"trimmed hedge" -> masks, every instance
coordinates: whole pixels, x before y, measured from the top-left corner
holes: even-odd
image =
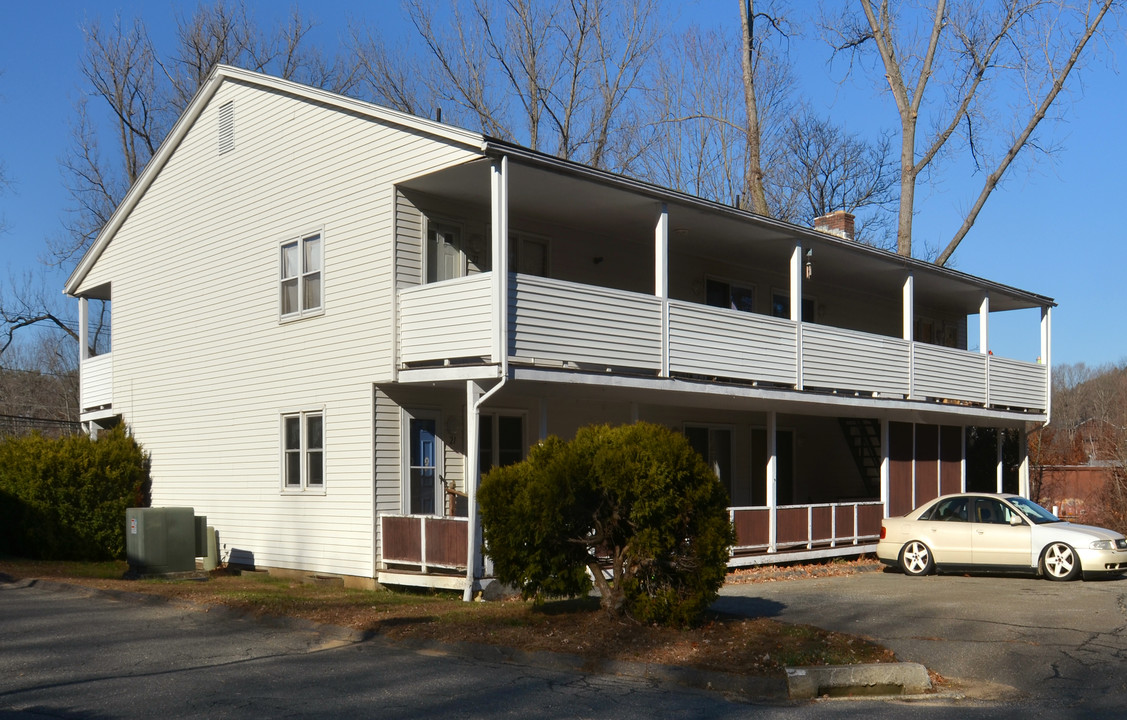
[[[125,510],[129,507],[146,507],[150,502],[149,456],[122,427],[100,433],[96,441],[85,435],[46,438],[38,434],[0,439],[0,553],[35,559],[65,560],[102,560],[124,558],[124,532]]]

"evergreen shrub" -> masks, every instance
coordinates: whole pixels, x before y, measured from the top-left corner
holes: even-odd
[[[150,480],[148,455],[122,427],[101,432],[95,441],[83,434],[48,439],[38,434],[0,439],[0,553],[35,559],[62,560],[104,560],[124,558],[124,525],[126,508],[149,506]]]
[[[581,428],[569,443],[553,436],[533,448],[525,462],[492,470],[483,478],[479,494],[485,543],[498,579],[518,587],[525,597],[579,596],[598,586],[603,609],[614,615],[625,614],[641,622],[688,626],[699,620],[724,582],[729,548],[734,542],[734,532],[727,513],[728,495],[713,471],[680,433],[648,422],[614,427],[602,425]],[[604,579],[604,568],[612,577]]]

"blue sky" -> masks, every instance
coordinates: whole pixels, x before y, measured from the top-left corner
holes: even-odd
[[[1127,226],[1117,213],[1126,191],[1127,146],[1122,131],[1127,101],[1127,81],[1104,58],[1085,67],[1081,76],[1070,78],[1068,108],[1051,135],[1063,148],[1051,158],[1021,163],[994,194],[952,262],[959,270],[1055,298],[1059,305],[1053,316],[1053,362],[1096,365],[1127,360],[1127,326],[1116,313],[1127,306]],[[68,202],[59,163],[68,148],[74,104],[82,90],[78,68],[82,47],[81,26],[87,19],[142,16],[159,46],[171,36],[176,12],[191,13],[195,2],[108,2],[55,0],[33,3],[0,0],[0,159],[14,187],[0,195],[0,211],[8,230],[0,236],[0,287],[36,265],[47,238],[62,234],[62,216]],[[844,67],[827,65],[828,54],[814,35],[792,42],[791,54],[804,95],[855,132],[872,128],[874,116],[885,131],[896,127],[889,99],[866,79],[843,81]],[[950,165],[917,191],[919,213],[915,221],[915,243],[944,246],[982,182],[969,168]],[[344,32],[349,15],[394,29],[404,24],[396,1],[320,0],[305,9],[320,22],[313,41],[331,48]],[[997,354],[1033,361],[1039,352],[1038,318],[1034,312],[1012,317],[992,315],[991,343]],[[735,2],[698,2],[682,5],[680,22],[737,22]],[[263,3],[251,6],[258,21],[268,22],[288,12],[289,3]],[[1121,28],[1111,38],[1111,50],[1122,53],[1127,47]],[[60,287],[64,278],[57,274],[53,282]]]

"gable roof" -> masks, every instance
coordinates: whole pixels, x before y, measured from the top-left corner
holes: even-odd
[[[147,191],[222,84],[231,81],[275,91],[303,100],[344,110],[382,122],[395,125],[478,150],[485,145],[485,137],[480,134],[291,81],[226,65],[216,65],[168,134],[66,281],[63,292],[74,296],[85,278],[137,204]]]
[[[932,263],[830,235],[682,192],[517,145],[478,133],[291,81],[226,65],[218,65],[212,71],[72,273],[64,285],[65,294],[75,295],[87,275],[213,97],[223,82],[235,82],[258,87],[401,127],[475,150],[487,157],[509,157],[552,174],[570,176],[655,198],[663,202],[694,208],[709,215],[725,216],[774,233],[781,233],[823,246],[833,247],[864,264],[875,266],[895,265],[917,274],[920,280],[938,283],[948,292],[960,292],[968,303],[972,295],[985,291],[1000,300],[997,309],[1055,306],[1054,299]]]

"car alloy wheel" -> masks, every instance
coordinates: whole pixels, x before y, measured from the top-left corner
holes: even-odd
[[[1049,545],[1044,552],[1042,560],[1042,568],[1045,575],[1048,579],[1058,581],[1066,581],[1074,578],[1080,573],[1080,565],[1074,550],[1065,543],[1056,542]]]
[[[930,574],[934,568],[934,563],[929,549],[922,541],[911,541],[902,548],[900,559],[900,566],[904,573],[911,576],[920,576]]]

